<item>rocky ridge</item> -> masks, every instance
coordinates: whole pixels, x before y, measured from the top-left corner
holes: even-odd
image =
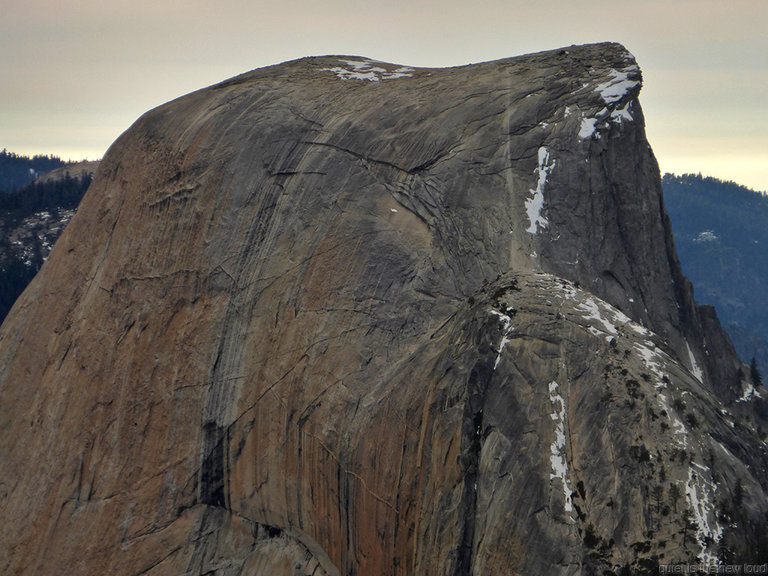
[[[11,574],[73,572],[80,574],[586,574],[654,571],[660,563],[759,558],[766,505],[766,447],[760,433],[765,405],[712,314],[697,306],[677,260],[664,208],[658,169],[643,130],[640,69],[622,46],[601,43],[452,69],[415,69],[351,56],[310,58],[261,69],[181,98],[146,114],[113,145],[55,251],[0,329],[0,572]]]
[[[85,160],[84,161],[74,162],[47,172],[36,179],[36,182],[43,183],[49,183],[63,180],[66,178],[83,179],[85,177],[92,178],[96,172],[101,160],[95,160],[91,161]]]

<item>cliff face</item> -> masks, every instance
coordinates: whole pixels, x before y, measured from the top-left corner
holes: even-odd
[[[154,574],[577,574],[714,557],[720,548],[743,554],[757,546],[756,525],[768,511],[764,445],[754,430],[763,403],[738,374],[740,366],[715,320],[697,309],[676,258],[663,206],[658,171],[642,127],[639,68],[621,45],[600,44],[451,69],[413,69],[352,57],[312,57],[249,73],[148,112],[114,144],[53,254],[0,329],[0,569],[3,573]]]

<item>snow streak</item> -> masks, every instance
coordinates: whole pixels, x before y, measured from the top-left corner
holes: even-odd
[[[530,224],[526,231],[532,234],[536,234],[539,228],[543,229],[548,226],[548,220],[541,214],[544,203],[544,190],[548,177],[555,165],[555,161],[550,159],[550,154],[548,148],[541,146],[538,151],[538,165],[534,172],[538,175],[538,180],[536,189],[530,189],[531,197],[525,201],[526,209]]]
[[[494,366],[494,370],[496,369],[501,359],[502,353],[506,345],[510,340],[509,335],[513,328],[511,324],[511,317],[496,310],[491,310],[491,314],[498,316],[504,327],[503,335],[498,348]]]
[[[551,449],[550,461],[552,470],[550,476],[550,480],[555,479],[560,479],[562,483],[564,496],[564,508],[567,513],[573,510],[572,498],[571,496],[572,492],[567,479],[568,468],[566,454],[566,436],[565,432],[567,415],[565,402],[558,390],[559,386],[557,382],[553,380],[549,385],[549,398],[554,410],[550,416],[555,423],[555,437],[550,447]]]

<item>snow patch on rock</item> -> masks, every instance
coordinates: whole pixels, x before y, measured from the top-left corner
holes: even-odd
[[[665,378],[665,374],[662,368],[664,363],[664,359],[652,341],[648,340],[642,343],[636,342],[633,346],[635,352],[642,358],[647,369],[656,377],[658,381],[656,385],[657,389],[666,387],[664,382]]]
[[[539,228],[544,229],[548,227],[548,220],[541,214],[544,204],[544,191],[548,177],[556,164],[555,160],[551,159],[549,149],[543,146],[538,149],[538,165],[534,172],[538,175],[537,188],[529,190],[533,196],[525,201],[526,210],[530,224],[526,231],[532,234],[537,234]]]
[[[567,513],[573,510],[572,496],[571,498],[572,491],[567,479],[568,467],[566,455],[566,436],[565,432],[567,415],[565,401],[558,392],[559,386],[557,382],[553,380],[549,385],[549,398],[554,410],[550,415],[555,424],[554,439],[550,446],[551,450],[550,460],[551,466],[550,480],[557,479],[561,479],[564,497],[564,508]]]
[[[692,519],[697,527],[696,539],[701,548],[700,560],[708,564],[717,561],[717,555],[707,550],[709,543],[717,543],[722,535],[723,529],[717,521],[713,495],[717,488],[714,483],[706,479],[705,475],[711,477],[711,472],[707,467],[694,463],[690,469],[685,489],[686,501],[692,513]],[[699,471],[694,471],[693,467],[697,467]]]
[[[633,121],[634,119],[630,111],[631,106],[632,102],[628,102],[624,107],[620,108],[616,108],[611,112],[610,116],[612,121],[619,124],[626,121],[629,122]]]
[[[578,135],[580,139],[584,140],[589,138],[593,136],[596,130],[597,118],[591,118],[583,117],[581,123],[580,130]]]
[[[695,376],[698,381],[703,383],[704,379],[704,375],[703,371],[697,362],[694,354],[689,344],[686,339],[686,345],[688,353],[691,366],[691,373]]]
[[[615,325],[611,320],[607,319],[597,302],[593,297],[588,297],[585,301],[577,305],[576,309],[583,313],[583,319],[590,321],[594,321],[602,327],[602,331],[598,329],[589,331],[598,336],[603,336],[607,333],[613,336],[618,335],[618,331]],[[622,323],[629,321],[629,319],[616,309],[611,310],[614,314],[621,314],[625,320]],[[608,311],[606,306],[604,311]]]
[[[761,398],[762,396],[759,391],[755,388],[751,382],[748,382],[743,390],[743,394],[736,402],[746,402],[752,400],[756,398]]]
[[[607,104],[615,103],[625,97],[628,92],[639,85],[640,81],[630,79],[630,74],[639,70],[638,65],[632,65],[620,71],[613,69],[609,72],[610,79],[606,82],[599,84],[596,88],[596,90]]]
[[[496,310],[491,310],[491,314],[497,316],[503,325],[503,334],[497,351],[497,355],[494,364],[494,371],[500,362],[503,351],[506,345],[511,339],[509,335],[513,329],[511,322],[513,321],[510,316]]]
[[[394,79],[413,76],[414,69],[406,67],[399,67],[393,70],[382,67],[385,64],[370,60],[356,60],[342,59],[339,61],[348,67],[343,67],[339,66],[331,68],[325,68],[321,70],[334,72],[341,80],[367,80],[373,82],[377,82],[381,80]]]

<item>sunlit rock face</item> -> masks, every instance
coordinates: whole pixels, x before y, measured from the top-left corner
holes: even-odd
[[[698,309],[678,264],[663,207],[658,169],[644,134],[638,65],[622,46],[602,43],[451,69],[417,69],[354,57],[309,58],[261,69],[176,100],[144,115],[112,146],[74,219],[0,330],[0,571],[4,574],[185,574],[354,575],[585,574],[642,569],[757,550],[767,504],[764,445],[757,432],[763,406],[712,313]]]

